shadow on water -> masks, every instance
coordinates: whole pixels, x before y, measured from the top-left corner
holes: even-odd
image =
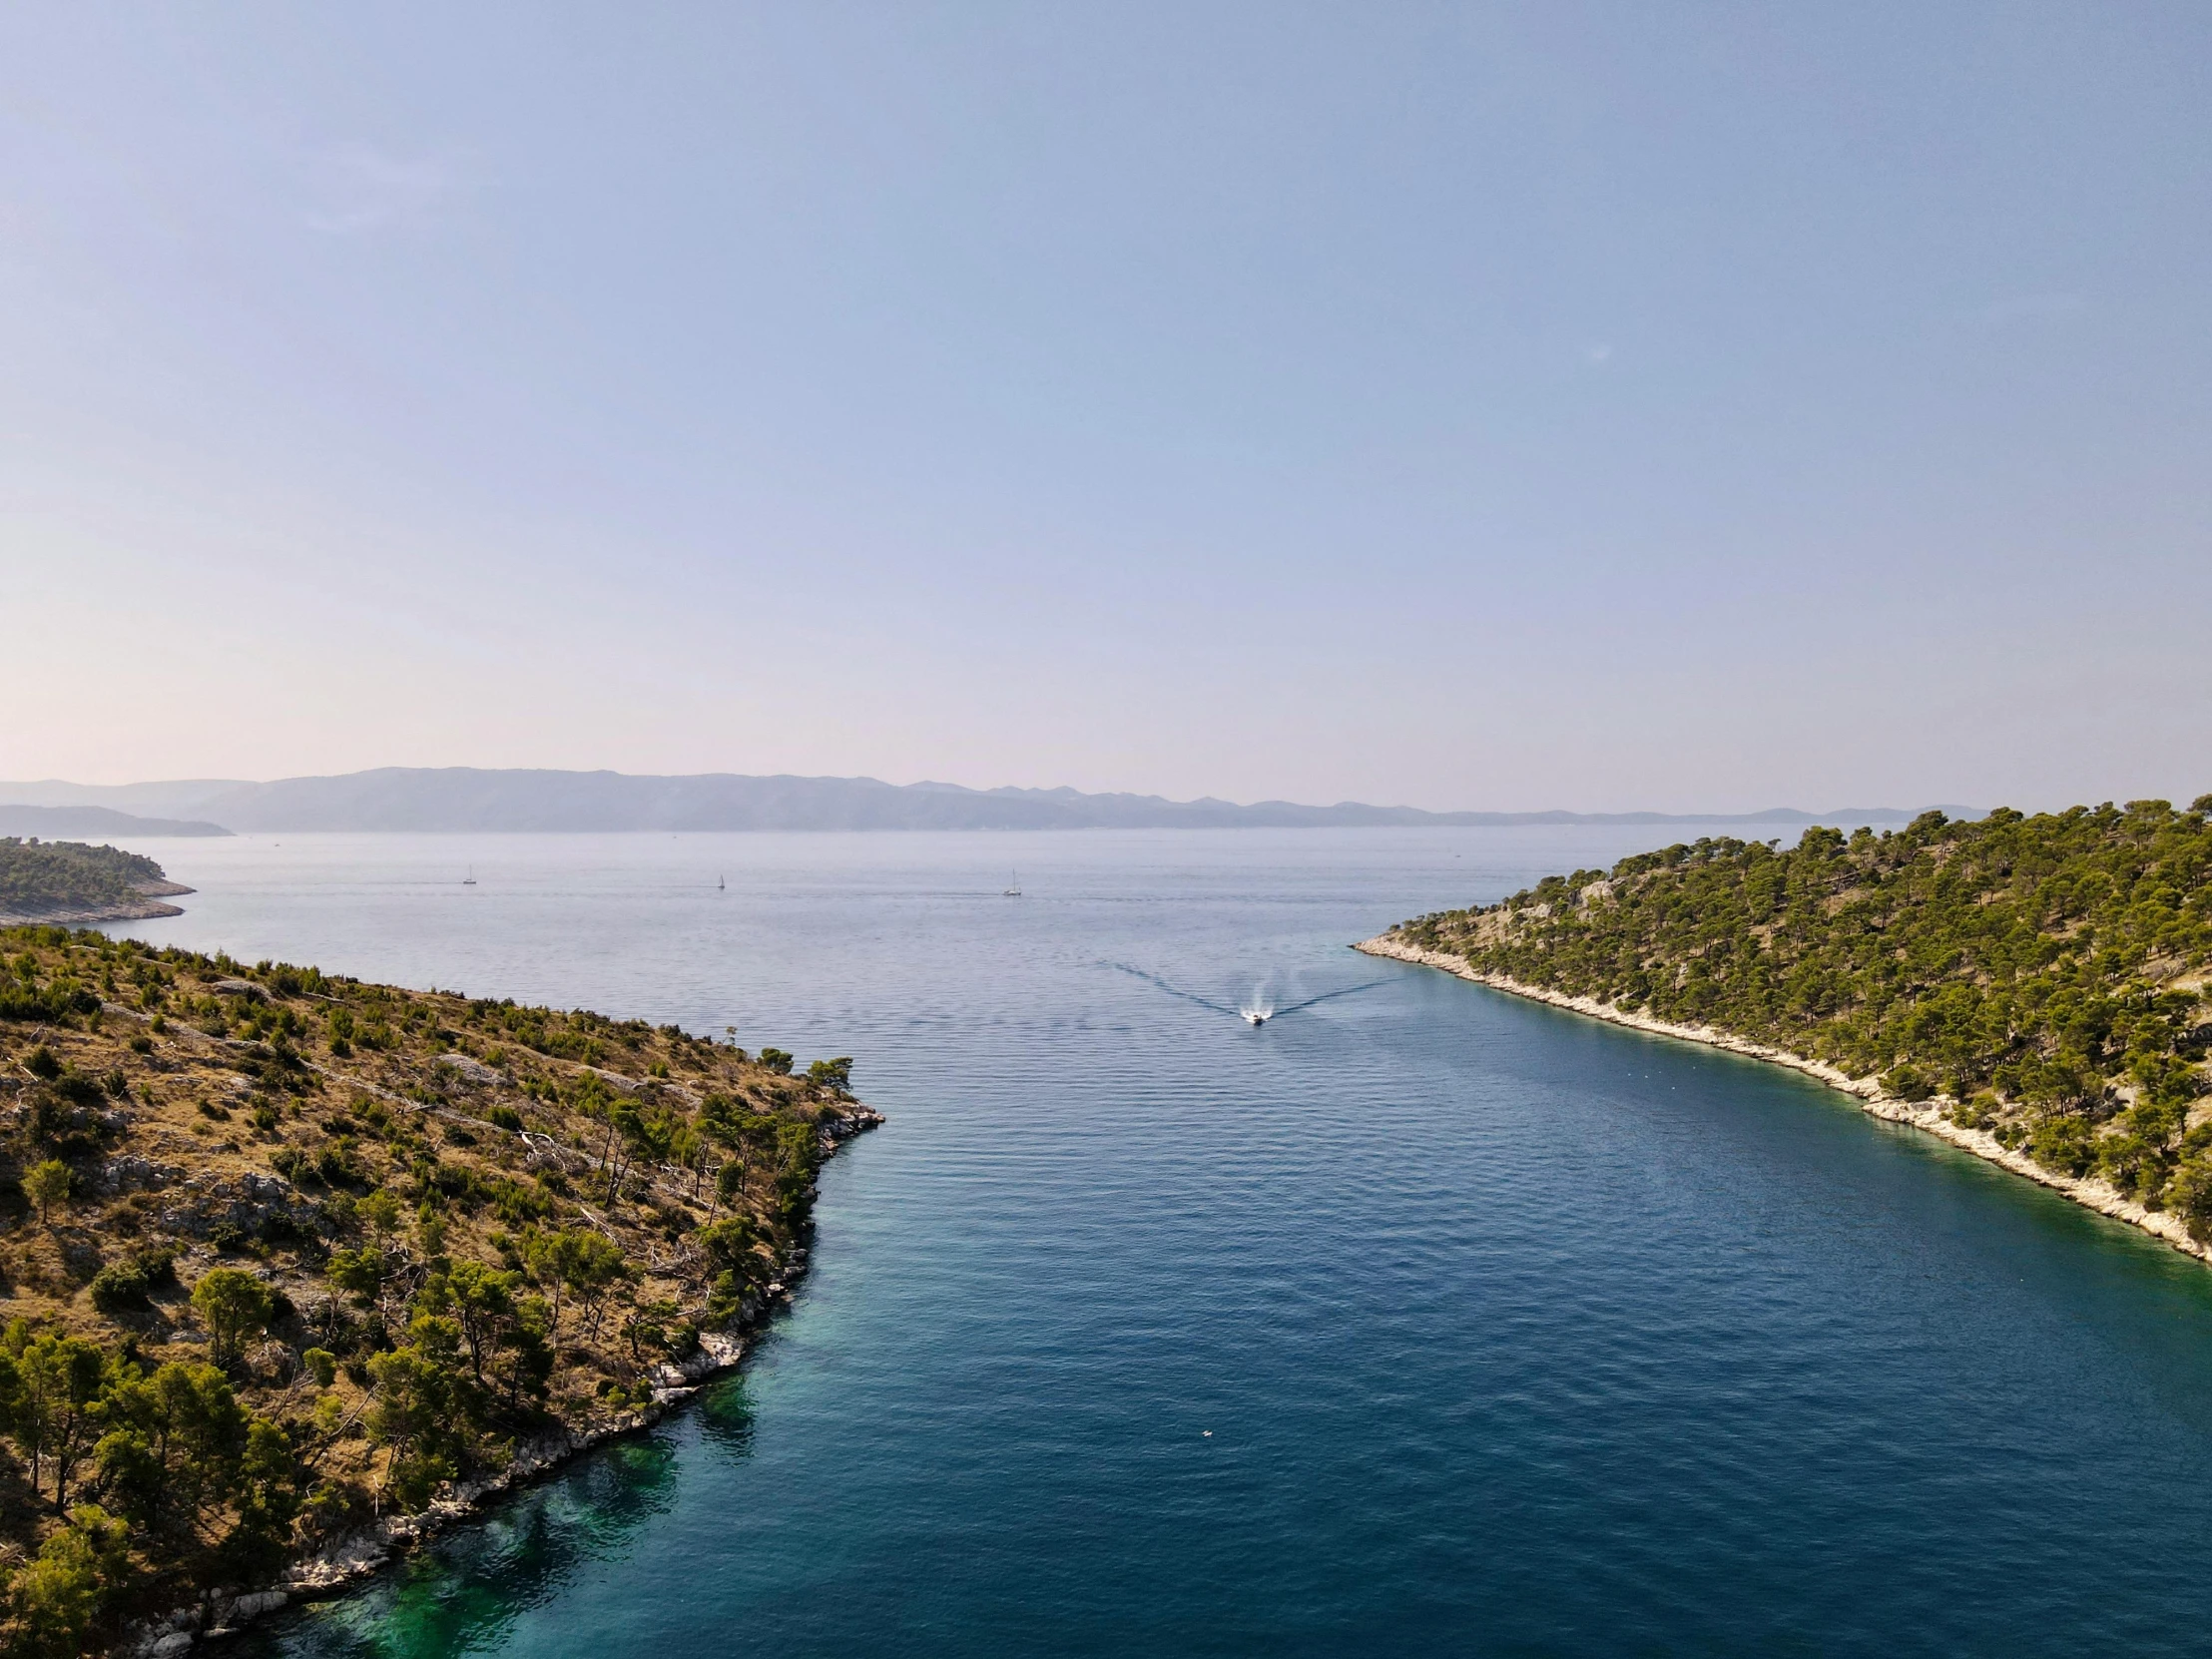
[[[237,1659],[404,1659],[472,1652],[498,1641],[521,1613],[560,1592],[586,1564],[619,1554],[644,1524],[670,1507],[678,1475],[678,1445],[672,1436],[660,1433],[603,1446],[555,1477],[505,1502],[479,1522],[456,1528],[354,1594],[314,1605],[243,1638],[229,1649]],[[697,1416],[709,1440],[738,1457],[750,1450],[753,1415],[740,1387],[731,1387],[704,1400]]]
[[[752,1454],[756,1426],[754,1406],[743,1377],[736,1377],[710,1390],[697,1401],[692,1410],[704,1441],[731,1462],[741,1461]]]

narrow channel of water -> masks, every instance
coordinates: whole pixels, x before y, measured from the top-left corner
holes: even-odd
[[[855,1061],[855,1086],[893,1120],[837,1157],[825,1180],[815,1277],[747,1374],[653,1435],[587,1459],[352,1598],[314,1608],[234,1651],[291,1655],[1545,1653],[2198,1652],[2212,1623],[2212,1272],[1782,1070],[1606,1027],[1343,948],[1393,919],[1648,845],[1651,830],[1578,830],[955,836],[284,837],[164,845],[171,872],[203,889],[186,917],[132,932],[382,977],[631,1013]],[[1257,1030],[1236,1016],[1258,986],[1281,1012]]]

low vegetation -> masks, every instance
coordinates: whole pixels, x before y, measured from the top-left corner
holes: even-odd
[[[0,1651],[30,1655],[96,1650],[134,1615],[268,1578],[285,1559],[505,1463],[526,1438],[621,1422],[708,1333],[757,1319],[802,1256],[817,1174],[833,1142],[875,1118],[850,1098],[848,1060],[819,1061],[802,1075],[779,1049],[753,1055],[664,1026],[356,982],[278,963],[253,966],[50,926],[0,929],[0,1559],[7,1613]]]
[[[2005,809],[1968,823],[1931,812],[1896,833],[1810,829],[1795,848],[1715,837],[1626,858],[1610,869],[1551,876],[1497,905],[1431,914],[1392,930],[1410,944],[1463,958],[1471,968],[1676,1023],[1706,1025],[1829,1063],[1907,1100],[1939,1100],[1950,1117],[2068,1177],[2098,1176],[2147,1209],[2172,1209],[2199,1242],[2212,1242],[2212,1088],[2204,1062],[2212,1034],[2207,988],[2212,942],[2212,795],[2181,812],[2158,800],[2030,817]]]

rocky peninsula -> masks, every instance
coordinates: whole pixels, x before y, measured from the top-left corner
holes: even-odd
[[[1808,830],[1797,847],[1709,838],[1546,879],[1498,904],[1416,917],[1355,947],[1367,953],[1440,968],[1483,985],[1610,1022],[1793,1067],[1855,1096],[1872,1115],[1924,1130],[2212,1262],[2212,795],[2181,811],[2157,801],[2031,817],[2003,810],[1964,824],[1931,813],[1900,832]]]
[[[162,900],[191,893],[193,888],[171,881],[154,859],[108,846],[0,835],[0,926],[36,922],[81,924],[182,915],[183,910]]]
[[[481,1501],[605,1438],[646,1424],[744,1355],[747,1333],[786,1297],[807,1265],[817,1173],[837,1144],[881,1119],[849,1094],[849,1060],[824,1059],[801,1071],[775,1047],[752,1053],[665,1025],[368,983],[282,963],[234,961],[43,925],[0,930],[0,1549],[7,1652],[146,1651],[170,1656],[300,1594],[322,1593],[375,1567]]]

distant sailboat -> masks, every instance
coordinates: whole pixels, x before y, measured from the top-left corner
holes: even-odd
[[[726,883],[724,877],[718,873],[718,884],[717,882],[718,891],[726,890]]]
[[[462,884],[467,885],[473,885],[477,884],[476,879],[473,873],[472,863],[464,877]]]
[[[1021,897],[1022,893],[1018,877],[1018,870],[1012,871],[1012,877],[1009,885],[1004,891],[1002,895],[1012,897]]]

